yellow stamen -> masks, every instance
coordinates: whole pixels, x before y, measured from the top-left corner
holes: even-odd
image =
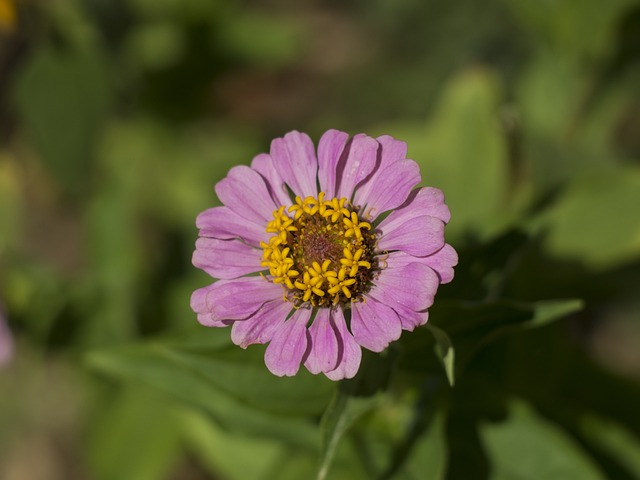
[[[338,277],[331,277],[328,279],[331,285],[328,291],[329,294],[334,295],[341,291],[347,298],[351,298],[351,293],[348,287],[356,283],[356,279],[352,278],[346,279],[346,270],[341,268],[337,276]]]
[[[358,249],[354,255],[349,248],[344,248],[343,253],[344,257],[340,261],[340,263],[349,269],[349,275],[353,278],[357,273],[358,267],[362,266],[370,270],[371,266],[370,262],[359,260],[364,252],[362,248]]]
[[[350,216],[350,210],[345,207],[345,203],[347,202],[347,198],[344,197],[339,200],[336,198],[326,202],[326,207],[328,207],[323,215],[325,217],[331,217],[331,222],[336,223],[339,219],[341,215],[348,217]]]
[[[343,221],[346,227],[345,233],[345,237],[349,237],[354,236],[358,239],[362,239],[361,229],[364,228],[368,230],[372,227],[368,222],[360,222],[355,212],[351,212],[350,218],[343,218]]]
[[[360,220],[347,198],[325,200],[325,192],[320,192],[317,197],[295,198],[295,203],[287,208],[283,205],[273,212],[273,219],[266,225],[266,232],[272,234],[268,241],[259,243],[263,250],[261,265],[268,269],[270,281],[285,286],[285,297],[293,304],[301,307],[304,302],[309,302],[314,306],[336,305],[342,301],[362,301],[363,286],[358,286],[357,282],[366,282],[369,277],[359,274],[360,269],[370,270],[372,265],[370,261],[374,238],[369,234],[365,237],[362,230],[371,230],[371,224]],[[336,251],[336,246],[342,253],[342,258]]]

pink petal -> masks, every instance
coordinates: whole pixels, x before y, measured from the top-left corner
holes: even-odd
[[[422,312],[406,312],[400,317],[403,329],[410,332],[419,326],[426,324],[428,320],[429,313],[427,310]]]
[[[404,252],[392,252],[388,257],[387,262],[390,260],[395,267],[412,263],[420,263],[428,266],[434,270],[440,278],[440,283],[448,283],[454,278],[454,271],[453,267],[457,265],[458,261],[458,256],[455,250],[449,244],[445,244],[440,250],[431,255],[424,257],[416,257]]]
[[[391,136],[387,135],[384,135],[377,138],[378,143],[381,145],[381,167],[384,168],[389,164],[406,158],[407,152],[407,145],[405,142],[397,140]]]
[[[246,277],[230,280],[220,280],[206,287],[196,290],[191,296],[191,307],[198,315],[199,322],[207,326],[224,326],[230,320],[244,319],[254,314],[265,302],[282,297],[282,287],[267,281],[260,276],[255,277]]]
[[[398,207],[404,203],[412,189],[420,182],[421,178],[418,165],[412,160],[404,159],[392,163],[376,172],[369,181],[363,184],[356,192],[354,199],[354,204],[362,206],[368,218],[374,218],[384,212]]]
[[[363,180],[369,176],[376,166],[377,154],[379,143],[371,137],[361,134],[354,137],[350,146],[348,154],[343,165],[338,165],[339,171],[337,172],[338,190],[335,196],[339,198],[345,197],[351,199],[353,195],[355,187]]]
[[[397,220],[393,219],[387,223],[386,219],[378,226],[382,233],[377,248],[381,251],[387,251],[400,250],[416,256],[424,256],[432,254],[442,248],[444,244],[444,224],[441,220],[431,216],[425,215],[417,217],[411,217],[404,215]]]
[[[288,206],[292,204],[291,200],[285,186],[284,181],[275,168],[272,158],[267,154],[260,154],[253,158],[251,166],[252,168],[262,175],[266,182],[268,190],[275,204]]]
[[[387,261],[387,267],[381,271],[379,276],[375,281],[375,287],[370,291],[369,296],[389,306],[395,310],[403,322],[403,316],[416,318],[415,312],[423,312],[432,305],[439,283],[439,277],[431,268],[419,263],[402,264],[390,255]],[[425,315],[417,315],[421,318]]]
[[[243,348],[256,343],[262,344],[267,343],[271,340],[274,334],[284,322],[292,308],[291,304],[280,299],[267,302],[256,312],[250,317],[244,320],[239,320],[234,322],[231,330],[231,338],[233,342]]]
[[[199,214],[196,220],[196,226],[200,229],[199,233],[201,237],[211,237],[225,240],[228,239],[238,238],[255,246],[259,246],[261,241],[266,241],[271,234],[266,233],[266,223],[262,222],[259,224],[245,218],[235,213],[227,207],[213,207]]]
[[[444,202],[444,195],[442,191],[436,188],[430,187],[422,187],[424,188],[414,189],[407,200],[403,205],[388,216],[384,221],[388,224],[394,221],[404,221],[404,219],[423,215],[429,215],[439,219],[445,223],[449,222],[451,215],[449,208]]]
[[[277,138],[272,141],[270,153],[276,169],[282,178],[295,194],[303,198],[310,196],[317,197],[317,192],[316,177],[318,166],[313,143],[308,135],[295,131],[287,133],[283,138]]]
[[[326,198],[330,199],[336,196],[337,188],[337,184],[336,173],[338,168],[338,164],[345,150],[349,136],[348,134],[337,130],[328,130],[321,138],[318,144],[318,165],[319,163],[318,178],[321,191],[325,192]]]
[[[193,265],[203,270],[214,278],[225,279],[233,279],[251,273],[258,272],[265,269],[259,264],[262,256],[262,251],[251,247],[237,240],[222,240],[202,237],[196,240],[196,249],[193,254],[192,261]]]
[[[458,264],[458,255],[454,248],[450,244],[446,244],[439,251],[429,256],[423,258],[423,262],[437,272],[440,278],[440,282],[445,284],[451,282],[454,276],[454,271],[453,267]]]
[[[307,351],[309,341],[307,331],[307,324],[311,315],[311,310],[307,309],[299,309],[287,320],[281,325],[274,335],[265,352],[265,363],[267,367],[274,375],[281,376],[294,376],[298,371],[301,363]]]
[[[359,369],[362,355],[361,348],[356,342],[347,327],[342,310],[339,308],[331,312],[331,322],[338,339],[338,365],[334,370],[324,373],[328,378],[335,381],[354,377]]]
[[[216,184],[215,189],[220,201],[238,215],[246,219],[265,226],[273,217],[273,213],[277,208],[267,188],[265,181],[259,173],[249,167],[241,165],[232,168],[226,177]]]
[[[316,374],[333,370],[337,367],[339,346],[335,331],[330,321],[330,314],[329,309],[321,308],[318,312],[309,330],[309,334],[311,345],[308,357],[305,362],[305,366],[312,374]]]
[[[352,304],[351,331],[356,342],[362,346],[374,352],[382,352],[391,342],[400,338],[402,327],[400,320],[396,312],[390,307],[377,301],[373,297],[364,302],[356,303]]]

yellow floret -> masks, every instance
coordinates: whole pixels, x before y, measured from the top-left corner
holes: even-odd
[[[358,267],[362,266],[368,269],[371,268],[371,264],[369,262],[360,260],[361,257],[364,252],[363,248],[359,248],[354,254],[349,248],[344,248],[343,253],[344,257],[340,261],[340,263],[349,269],[349,276],[354,277],[357,273]]]

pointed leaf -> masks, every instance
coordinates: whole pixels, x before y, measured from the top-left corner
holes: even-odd
[[[493,478],[497,480],[517,479],[528,480],[560,480],[570,478],[578,478],[582,480],[604,480],[603,476],[578,444],[559,428],[535,414],[525,403],[513,402],[508,420],[498,424],[485,424],[480,430],[492,466]]]
[[[279,414],[265,411],[247,404],[209,380],[200,371],[184,364],[174,351],[162,345],[154,344],[144,344],[121,348],[97,350],[89,353],[85,360],[89,367],[117,378],[151,386],[205,412],[223,428],[258,437],[277,438],[286,443],[301,448],[316,449],[318,444],[314,428],[302,417],[297,418],[283,413]],[[214,370],[218,367],[214,364],[208,365]]]
[[[579,299],[569,299],[565,300],[554,300],[537,302],[533,304],[534,312],[533,316],[526,324],[527,327],[535,328],[536,327],[543,326],[571,314],[579,311],[584,308],[584,302]]]
[[[450,385],[454,387],[455,379],[455,374],[454,370],[455,366],[455,352],[451,340],[445,331],[431,324],[427,324],[427,328],[432,334],[436,342],[435,351],[444,368]]]

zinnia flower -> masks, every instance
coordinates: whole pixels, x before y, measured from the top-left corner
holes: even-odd
[[[444,241],[444,228],[451,216],[441,191],[432,187],[415,188],[421,181],[418,164],[406,158],[406,144],[387,135],[375,139],[360,133],[352,138],[342,131],[330,130],[321,137],[316,151],[308,135],[294,131],[272,141],[270,153],[257,155],[250,166],[235,166],[214,188],[223,206],[211,208],[197,216],[199,232],[192,263],[219,281],[193,292],[191,305],[202,325],[213,327],[231,326],[231,340],[243,348],[255,343],[266,343],[265,364],[274,375],[294,376],[302,363],[313,375],[321,372],[334,381],[355,376],[361,362],[361,346],[378,353],[400,337],[402,329],[410,331],[425,323],[439,284],[451,281],[457,260],[456,251]]]

